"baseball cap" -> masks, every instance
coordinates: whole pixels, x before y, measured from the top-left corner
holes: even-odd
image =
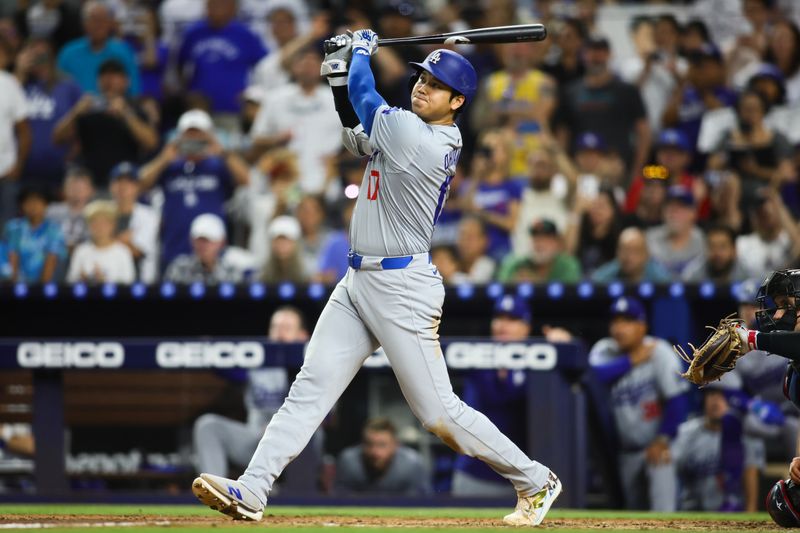
[[[692,151],[689,142],[684,133],[676,129],[664,129],[658,136],[656,144],[656,148],[673,147],[686,151]]]
[[[269,226],[268,233],[271,240],[278,237],[285,237],[294,240],[298,240],[301,235],[301,229],[298,220],[292,216],[282,215],[273,219]]]
[[[622,296],[616,299],[612,304],[610,311],[611,317],[616,317],[623,316],[638,321],[644,322],[647,320],[646,313],[644,306],[640,301],[634,298]]]
[[[578,137],[576,145],[576,150],[589,150],[606,151],[606,145],[602,137],[601,137],[595,132],[588,131],[583,133]]]
[[[108,59],[100,65],[97,72],[98,76],[103,75],[109,73],[114,73],[127,75],[127,72],[123,63],[116,59]]]
[[[557,227],[553,221],[548,219],[542,219],[535,222],[530,226],[529,231],[531,235],[543,235],[558,236],[559,232]]]
[[[695,202],[694,197],[690,189],[682,185],[673,185],[668,188],[666,202],[676,201],[688,206],[694,206]]]
[[[531,320],[531,311],[525,299],[516,295],[504,295],[496,300],[493,312],[493,316],[506,316],[529,323]]]
[[[205,213],[196,217],[191,224],[190,235],[192,239],[200,238],[204,238],[210,241],[221,241],[226,239],[226,230],[223,220],[217,215],[209,213]]]
[[[110,181],[113,182],[123,178],[127,178],[133,181],[138,181],[138,168],[132,163],[128,161],[123,161],[114,166],[111,170],[110,175]]]
[[[265,95],[265,91],[263,87],[259,85],[251,85],[244,90],[242,94],[242,100],[246,102],[254,102],[260,104],[263,100]]]
[[[180,134],[190,129],[197,129],[206,132],[210,132],[213,128],[213,121],[207,112],[199,109],[193,109],[182,114],[178,122],[177,129]]]
[[[595,34],[587,38],[585,42],[585,47],[591,49],[599,49],[610,50],[610,45],[609,41],[603,34]]]
[[[751,83],[755,80],[762,78],[772,79],[782,86],[785,82],[785,78],[781,70],[776,66],[770,63],[762,63],[754,74],[749,78],[748,83]]]
[[[700,48],[690,51],[688,58],[691,62],[699,62],[706,59],[711,59],[717,62],[722,62],[722,56],[718,47],[710,43],[705,43]]]

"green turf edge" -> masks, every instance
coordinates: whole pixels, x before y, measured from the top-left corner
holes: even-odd
[[[264,516],[316,516],[320,515],[337,516],[348,516],[458,518],[462,517],[489,518],[502,516],[506,512],[506,508],[460,508],[446,507],[442,508],[428,507],[423,508],[359,507],[328,507],[268,506]],[[23,514],[32,515],[38,514],[47,515],[57,514],[70,515],[123,515],[127,516],[146,515],[175,516],[213,516],[217,513],[199,505],[116,505],[92,504],[0,504],[0,516],[5,515]],[[692,512],[670,513],[635,512],[611,510],[585,510],[553,509],[547,516],[556,518],[617,519],[673,520],[680,519],[743,521],[770,521],[767,513],[704,513]]]

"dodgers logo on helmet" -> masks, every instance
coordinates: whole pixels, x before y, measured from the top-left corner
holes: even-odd
[[[422,63],[411,62],[410,64],[418,71],[423,70],[427,71],[437,79],[457,92],[464,95],[468,104],[474,98],[477,87],[477,75],[471,63],[461,55],[451,50],[439,49],[430,53]]]

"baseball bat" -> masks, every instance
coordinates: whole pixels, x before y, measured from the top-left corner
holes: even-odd
[[[396,46],[426,44],[459,44],[482,43],[504,43],[542,41],[547,38],[547,30],[543,24],[525,24],[472,29],[461,31],[421,36],[384,39],[378,39],[378,46]],[[325,53],[334,51],[337,47],[332,41],[325,41]]]

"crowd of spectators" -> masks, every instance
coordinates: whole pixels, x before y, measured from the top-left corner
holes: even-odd
[[[335,282],[346,269],[346,229],[365,163],[344,152],[332,96],[319,72],[322,40],[347,28],[373,27],[381,37],[527,22],[543,22],[550,35],[543,43],[459,46],[479,71],[479,96],[459,121],[465,144],[447,204],[434,233],[433,257],[447,284],[499,282],[737,281],[796,264],[800,253],[800,148],[800,17],[796,3],[779,0],[747,0],[725,3],[701,0],[678,5],[624,2],[627,34],[618,31],[619,17],[605,17],[602,0],[452,2],[399,0],[356,2],[285,0],[19,0],[2,3],[0,18],[0,280],[16,282],[247,282]],[[408,106],[406,61],[422,59],[427,48],[381,48],[373,60],[379,91],[391,105]]]

